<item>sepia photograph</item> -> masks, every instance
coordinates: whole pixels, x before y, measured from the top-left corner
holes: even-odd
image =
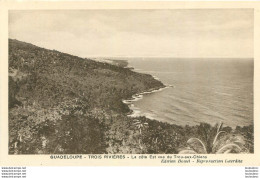
[[[8,10],[8,155],[83,154],[254,154],[254,9],[246,8],[208,8],[202,9],[89,9],[79,10],[75,9],[59,10]]]

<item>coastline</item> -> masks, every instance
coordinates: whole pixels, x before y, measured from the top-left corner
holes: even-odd
[[[145,72],[142,72],[142,69],[138,69],[138,72],[134,66],[130,66],[129,65],[124,68],[128,68],[131,67],[131,69],[133,72],[142,73],[148,75],[150,75],[153,79],[158,81],[162,83],[162,86],[154,87],[151,88],[145,91],[142,91],[134,94],[129,98],[125,99],[124,97],[121,101],[129,108],[129,112],[128,112],[125,114],[129,117],[135,118],[136,117],[145,117],[152,120],[156,120],[160,122],[164,122],[168,124],[174,124],[183,126],[187,125],[192,126],[198,125],[200,123],[199,122],[192,124],[188,123],[184,125],[185,124],[179,124],[176,122],[175,121],[171,122],[167,120],[163,120],[159,118],[160,116],[160,114],[155,114],[157,113],[153,111],[155,110],[141,110],[142,107],[141,106],[139,102],[140,108],[135,106],[135,102],[136,102],[144,98],[146,95],[157,92],[162,91],[165,89],[173,87],[174,88],[175,86],[163,83],[157,76]],[[238,124],[238,123],[231,125],[225,122],[224,121],[225,125],[226,125],[234,129],[237,127],[249,126],[253,124]],[[213,123],[211,123],[212,126],[218,122],[216,121]],[[211,122],[206,122],[209,123]]]
[[[47,50],[27,43],[13,40],[9,40],[9,69],[19,69],[18,76],[22,73],[29,74],[21,81],[13,81],[9,77],[9,96],[12,103],[9,107],[9,154],[94,154],[117,154],[121,153],[128,154],[159,154],[163,153],[167,154],[178,153],[187,145],[186,142],[192,137],[202,138],[206,136],[199,131],[204,127],[210,132],[215,132],[216,127],[205,123],[200,123],[194,126],[183,126],[162,121],[157,118],[135,116],[139,123],[147,125],[148,127],[137,126],[135,120],[127,117],[139,109],[131,110],[130,106],[134,106],[135,102],[141,99],[146,95],[163,90],[172,86],[164,84],[155,76],[148,74],[137,72],[127,68],[99,62],[89,59],[85,59],[51,50]],[[228,127],[223,128],[227,132],[226,139],[230,134],[245,135],[245,141],[249,141],[244,147],[253,153],[253,125],[246,127],[239,127],[235,129]],[[16,56],[26,59],[27,65],[23,65],[23,60],[17,60]],[[27,98],[25,102],[18,100],[22,98]],[[35,78],[35,73],[40,74]]]
[[[147,115],[142,115],[138,114],[141,113],[139,108],[138,108],[134,106],[134,102],[138,101],[142,99],[143,99],[144,96],[149,94],[159,92],[170,87],[171,86],[164,86],[160,88],[154,88],[149,90],[151,91],[147,91],[139,93],[132,95],[132,97],[128,99],[123,99],[122,102],[128,106],[130,110],[130,112],[126,115],[129,117],[137,117],[144,116],[150,119],[155,119],[150,115],[151,116]]]
[[[175,86],[169,85],[162,84],[164,85],[161,87],[152,88],[146,91],[140,92],[142,93],[137,93],[131,96],[131,98],[125,99],[122,100],[123,103],[127,105],[130,111],[130,112],[127,113],[127,116],[130,117],[134,118],[135,117],[141,117],[143,116],[147,118],[152,120],[156,120],[152,115],[151,113],[145,113],[141,114],[141,112],[139,108],[135,107],[134,103],[137,101],[141,100],[146,95],[153,93],[159,92],[165,89],[170,88]],[[135,72],[138,72],[133,70],[136,69],[132,66],[127,66],[123,68],[127,68]],[[157,76],[151,75],[155,81],[156,80],[162,82]],[[148,75],[150,75],[149,73]]]

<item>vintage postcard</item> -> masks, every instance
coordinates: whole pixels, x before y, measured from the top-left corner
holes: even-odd
[[[1,63],[0,164],[35,165],[84,165],[93,166],[97,165],[140,166],[204,166],[208,165],[223,166],[260,166],[259,141],[260,115],[259,80],[260,63],[259,52],[260,3],[254,2],[105,2],[24,3],[1,3],[1,21],[3,25],[1,31]]]

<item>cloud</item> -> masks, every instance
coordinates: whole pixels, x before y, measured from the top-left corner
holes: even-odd
[[[168,55],[176,57],[215,57],[219,56],[232,57],[253,57],[253,10],[249,9],[236,9],[216,10],[212,9],[210,10],[84,10],[28,11],[10,11],[9,26],[9,34],[10,38],[14,38],[48,48],[59,50],[83,57],[94,55],[101,56],[114,56],[118,55],[133,56],[166,56]]]

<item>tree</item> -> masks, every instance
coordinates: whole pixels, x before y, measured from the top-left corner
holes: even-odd
[[[202,135],[202,138],[204,138],[204,143],[201,139],[197,138],[191,138],[187,141],[188,147],[185,149],[179,152],[179,154],[208,154],[212,153],[219,154],[233,153],[237,153],[241,152],[244,142],[243,137],[236,135],[228,134],[225,131],[221,130],[223,125],[221,122],[220,124],[215,126],[214,128],[218,128],[217,129],[213,138],[211,135],[213,135],[211,133],[216,129],[209,129],[212,127],[208,124],[201,124],[199,128],[200,132],[205,134],[207,135]],[[220,135],[225,133],[227,134],[226,135],[221,139],[219,139]]]
[[[142,151],[143,147],[141,143],[142,135],[142,130],[146,128],[147,126],[148,128],[148,123],[147,122],[143,122],[140,120],[136,119],[132,120],[135,122],[133,123],[135,126],[139,131],[139,137],[138,141],[140,149],[141,149]]]

